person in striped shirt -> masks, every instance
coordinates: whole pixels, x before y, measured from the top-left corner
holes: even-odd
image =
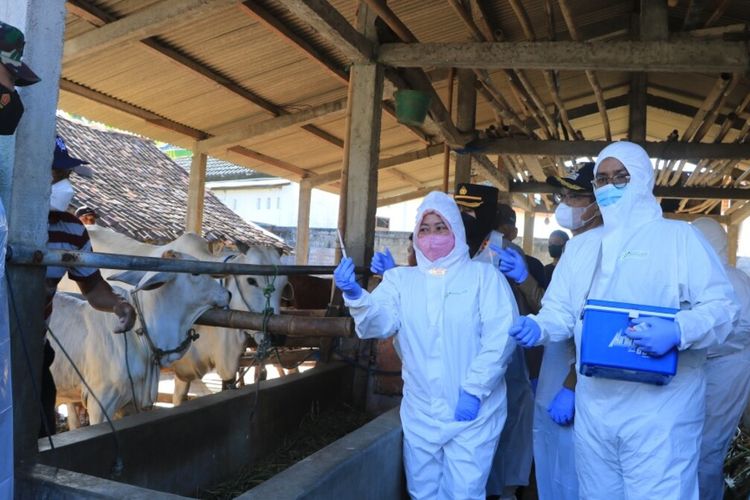
[[[90,239],[85,227],[74,214],[66,211],[74,195],[74,191],[69,179],[72,173],[89,177],[93,175],[93,171],[85,161],[70,156],[62,138],[57,136],[52,165],[52,186],[50,200],[48,239],[48,250],[92,251]],[[114,333],[121,333],[132,329],[136,318],[135,310],[128,302],[114,292],[111,287],[103,278],[98,269],[78,267],[70,268],[49,266],[47,270],[45,284],[46,288],[45,325],[51,316],[53,299],[60,281],[66,273],[70,279],[76,282],[85,298],[91,306],[98,310],[114,313],[119,319]],[[40,436],[55,432],[56,415],[55,410],[56,388],[49,368],[53,361],[55,354],[49,342],[45,341],[44,358],[41,388],[41,402],[46,422],[42,422]]]

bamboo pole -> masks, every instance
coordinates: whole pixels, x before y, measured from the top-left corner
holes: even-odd
[[[729,78],[722,74],[715,83],[713,88],[706,97],[700,107],[699,110],[693,118],[680,139],[681,142],[687,142],[691,141],[699,127],[703,122],[705,118],[717,102],[730,83]],[[662,185],[668,183],[673,176],[673,168],[676,161],[672,160],[667,163],[666,167],[657,178],[656,183]],[[679,178],[679,173],[675,176]]]
[[[533,106],[528,102],[540,103],[541,101],[535,90],[521,72],[515,72],[508,70],[502,70],[507,78],[512,92],[521,105],[527,109],[540,127],[545,138],[550,138],[546,123],[553,123],[550,117],[541,118]],[[485,90],[482,94],[503,118],[511,123],[528,135],[533,136],[533,134],[513,112],[511,107],[494,86],[489,72],[485,70],[474,70],[479,82],[481,83]],[[476,41],[492,41],[497,39],[486,18],[484,13],[482,14],[483,28],[479,27],[458,0],[448,0],[449,4],[457,13]],[[543,104],[540,109],[542,113],[546,113]],[[410,32],[411,37],[415,39]]]
[[[612,141],[611,130],[602,89],[597,76],[593,71],[587,70],[585,73],[595,96],[598,109],[601,117],[606,139],[608,141]],[[558,0],[559,5],[569,32],[573,41],[580,41],[583,39],[577,29],[572,13],[566,0]],[[518,0],[511,0],[512,3]]]

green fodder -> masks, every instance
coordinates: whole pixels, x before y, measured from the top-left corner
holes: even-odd
[[[750,494],[750,433],[745,429],[739,428],[734,438],[724,463],[724,472],[726,487],[724,500],[745,500],[749,498]]]
[[[254,487],[367,423],[372,417],[366,413],[354,409],[346,404],[341,403],[336,406],[322,410],[315,403],[304,417],[298,429],[287,437],[275,451],[255,463],[240,470],[234,478],[201,491],[197,496],[211,500],[231,499]]]

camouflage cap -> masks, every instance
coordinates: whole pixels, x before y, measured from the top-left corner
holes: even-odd
[[[25,41],[23,33],[17,28],[6,23],[0,22],[0,62],[14,77],[16,86],[24,86],[31,85],[40,81],[40,79],[26,64],[22,62]]]

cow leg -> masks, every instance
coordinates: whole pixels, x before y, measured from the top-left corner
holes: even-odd
[[[91,400],[86,402],[86,407],[89,417],[89,425],[94,425],[105,422],[106,420],[105,414],[93,398]],[[115,409],[114,411],[116,397],[118,396],[114,395],[109,398],[101,397],[100,400],[110,419],[114,417]],[[99,391],[100,395],[105,391]]]
[[[277,371],[279,375],[279,377],[284,377],[286,374],[282,364],[278,363],[274,363],[273,365],[274,367]]]
[[[174,381],[174,385],[173,404],[175,407],[180,405],[188,399],[188,393],[190,388],[191,382],[189,381],[184,381],[175,375]]]
[[[81,425],[78,413],[78,404],[74,403],[66,403],[67,411],[68,415],[67,419],[68,421],[68,429],[71,430],[79,428]]]

